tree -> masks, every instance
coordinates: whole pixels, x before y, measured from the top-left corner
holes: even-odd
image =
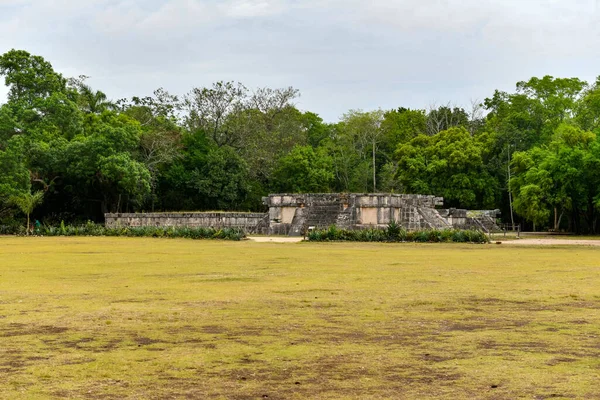
[[[140,142],[141,157],[142,161],[149,171],[151,178],[150,184],[151,186],[151,208],[154,212],[155,200],[155,193],[158,176],[160,169],[170,164],[182,156],[180,151],[181,143],[181,137],[179,131],[170,131],[150,130],[141,135]]]
[[[62,194],[75,206],[80,206],[93,213],[90,218],[98,219],[106,212],[118,211],[123,208],[140,207],[151,191],[151,175],[146,166],[137,159],[142,132],[139,123],[125,115],[119,115],[108,111],[98,115],[90,115],[91,119],[86,119],[85,134],[76,137],[65,144],[60,155],[60,187]],[[92,204],[100,205],[92,208]]]
[[[59,92],[66,92],[66,88],[67,80],[53,70],[52,65],[41,57],[32,55],[24,50],[17,50],[13,49],[0,56],[0,75],[5,76],[5,85],[9,87],[8,98],[9,102],[26,104],[31,107],[37,100],[47,98],[54,93]]]
[[[34,211],[35,207],[42,203],[44,196],[44,192],[39,191],[34,193],[29,192],[25,192],[18,195],[14,195],[10,197],[10,202],[18,207],[27,217],[27,222],[26,229],[28,235],[30,232],[30,214]]]
[[[382,129],[384,132],[384,149],[391,157],[398,146],[407,142],[417,136],[427,132],[427,118],[424,110],[413,110],[402,107],[396,110],[392,110],[385,113],[382,123]]]
[[[131,103],[121,102],[122,113],[138,121],[142,132],[140,136],[138,158],[146,167],[150,173],[151,178],[150,183],[151,188],[150,199],[151,210],[154,211],[157,198],[156,191],[160,173],[167,169],[174,161],[182,157],[182,129],[178,124],[178,112],[181,106],[177,97],[170,94],[165,90],[161,88],[154,91],[154,95],[142,98],[134,97]]]
[[[535,147],[526,152],[516,153],[512,163],[515,174],[510,186],[515,199],[515,211],[539,227],[550,225],[555,231],[560,228],[562,217],[566,214],[569,220],[569,228],[575,231],[581,231],[580,214],[586,215],[589,230],[594,230],[593,216],[594,212],[594,196],[597,192],[596,181],[587,170],[587,166],[595,161],[590,151],[596,140],[596,135],[569,124],[563,123],[556,130],[551,143],[546,146]],[[548,218],[554,214],[553,224]]]
[[[465,128],[461,127],[443,131],[433,136],[420,135],[406,144],[399,146],[395,154],[398,165],[398,173],[397,178],[407,192],[411,193],[436,195],[443,197],[449,205],[457,207],[480,208],[490,209],[494,206],[497,194],[498,186],[497,182],[487,169],[483,161],[486,150],[486,136],[478,136],[472,137]]]
[[[323,119],[316,114],[311,112],[305,112],[302,116],[302,127],[306,134],[306,139],[308,144],[315,148],[319,147],[325,140],[331,137],[333,129],[333,124],[324,123]]]
[[[202,208],[210,210],[239,210],[245,202],[249,191],[248,182],[248,172],[246,164],[232,148],[228,147],[216,147],[210,149],[204,158],[202,165],[199,165],[191,171],[190,178],[188,185],[195,190],[197,195],[201,200]]]
[[[6,150],[0,150],[0,217],[11,216],[12,212],[10,198],[21,194],[30,190],[29,172],[25,166],[23,152],[22,141],[17,138],[7,142]]]
[[[240,155],[249,168],[251,178],[264,187],[268,187],[278,160],[298,144],[303,146],[307,140],[306,117],[294,107],[293,100],[300,95],[297,90],[290,87],[281,89],[261,88],[251,92],[240,83],[226,82],[217,82],[210,88],[195,88],[184,98],[184,109],[186,113],[184,117],[185,126],[189,132],[204,132],[209,140],[218,147],[231,147]]]
[[[258,199],[249,199],[251,187],[248,168],[241,156],[231,147],[218,147],[202,132],[196,132],[184,136],[182,143],[182,156],[169,165],[161,175],[159,185],[164,207],[174,210],[188,210],[192,209],[207,210],[236,210],[247,209],[249,203],[260,202],[261,193],[258,193]]]
[[[517,82],[516,93],[511,94],[504,92],[496,91],[492,97],[485,99],[484,105],[488,112],[487,121],[487,131],[498,133],[498,149],[506,148],[508,143],[517,151],[525,151],[536,145],[550,142],[555,129],[563,122],[574,117],[578,102],[587,87],[587,83],[575,78],[554,78],[549,75],[542,78],[532,78],[528,81]]]
[[[449,102],[447,105],[438,107],[432,106],[427,114],[426,127],[428,135],[432,136],[449,129],[453,127],[469,127],[469,116],[463,108],[452,106]]]
[[[275,173],[276,190],[281,193],[292,193],[329,192],[331,189],[331,184],[334,178],[332,170],[332,160],[324,148],[320,148],[314,149],[310,146],[296,146],[290,153],[280,159],[279,166]]]
[[[178,96],[171,94],[163,88],[159,88],[153,92],[153,96],[140,97],[134,96],[129,103],[125,98],[116,102],[118,108],[131,117],[139,121],[142,127],[159,123],[169,122],[176,125],[180,122],[180,112],[183,106]]]
[[[71,79],[70,83],[77,91],[77,102],[80,107],[85,113],[98,114],[108,110],[113,110],[117,108],[117,104],[109,100],[106,94],[101,91],[95,91],[90,86],[85,83],[86,76],[80,76],[80,79]]]
[[[354,178],[354,173],[357,169],[358,164],[364,161],[362,157],[356,150],[354,138],[346,134],[342,123],[337,123],[332,126],[330,136],[322,141],[321,145],[325,148],[332,159],[334,176],[333,189],[339,192],[368,191],[368,180],[357,182]]]
[[[513,203],[515,211],[533,223],[534,227],[546,225],[550,216],[552,206],[550,196],[550,190],[554,184],[548,171],[543,168],[539,168],[537,165],[545,155],[540,149],[534,149],[529,152],[515,153],[511,164],[515,171],[510,188],[514,199]]]
[[[249,108],[248,89],[240,83],[226,82],[221,82],[214,83],[212,88],[195,88],[184,98],[184,106],[186,110],[185,123],[189,131],[203,130],[212,139],[217,146],[230,146],[239,147],[243,138],[240,130],[235,129],[235,124],[231,125],[230,120],[242,113]]]
[[[34,140],[49,140],[54,137],[59,136],[71,138],[81,133],[82,117],[74,101],[76,92],[67,86],[67,80],[53,70],[52,65],[39,56],[34,56],[22,50],[12,50],[0,56],[0,75],[4,75],[5,83],[9,87],[8,102],[1,107],[5,110],[0,113],[1,124],[0,129],[10,136],[17,133],[25,135]]]
[[[377,192],[377,170],[376,157],[379,146],[383,139],[384,132],[381,128],[384,116],[384,112],[380,110],[368,112],[364,112],[359,110],[352,110],[344,115],[342,119],[344,133],[351,137],[357,146],[357,150],[364,156],[370,152],[371,163],[372,181],[373,192]]]
[[[583,130],[594,131],[600,128],[600,77],[598,77],[593,85],[585,90],[582,94],[580,101],[575,106],[576,112],[575,119],[577,123]]]

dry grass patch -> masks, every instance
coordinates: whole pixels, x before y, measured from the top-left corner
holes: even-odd
[[[522,248],[498,246],[334,243],[326,244],[288,244],[116,238],[2,238],[0,247],[0,398],[15,399],[176,399],[304,399],[459,398],[492,399],[600,398],[600,357],[600,248]]]

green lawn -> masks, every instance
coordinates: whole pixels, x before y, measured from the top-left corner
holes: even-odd
[[[0,399],[177,399],[182,398],[267,399],[501,399],[600,399],[600,247],[520,248],[491,245],[358,244],[354,243],[294,244],[115,238],[24,238],[0,237]]]

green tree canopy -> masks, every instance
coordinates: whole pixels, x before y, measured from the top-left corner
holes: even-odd
[[[280,160],[278,168],[275,173],[275,180],[278,184],[275,188],[277,192],[286,193],[292,193],[329,192],[334,178],[332,170],[332,160],[324,148],[320,148],[314,149],[310,146],[296,146],[291,152]]]

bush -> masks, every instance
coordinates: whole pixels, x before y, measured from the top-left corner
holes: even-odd
[[[327,229],[315,229],[307,234],[308,241],[318,242],[333,241],[385,242],[408,242],[431,243],[444,243],[448,242],[467,243],[488,243],[489,239],[484,232],[477,230],[433,230],[407,231],[393,221],[384,229],[345,230],[332,226]]]
[[[221,228],[223,229],[199,227],[195,228],[185,227],[154,227],[150,226],[136,227],[117,227],[111,228],[88,221],[86,224],[78,226],[67,225],[63,222],[58,226],[43,225],[35,229],[34,234],[38,236],[99,236],[122,237],[144,237],[167,238],[211,239],[230,240],[239,241],[247,236],[243,230],[235,228]],[[25,235],[25,228],[20,227],[8,229],[7,234]]]
[[[11,224],[10,225],[6,224],[8,225],[0,225],[0,235],[13,235],[18,233],[19,229],[20,226]]]

